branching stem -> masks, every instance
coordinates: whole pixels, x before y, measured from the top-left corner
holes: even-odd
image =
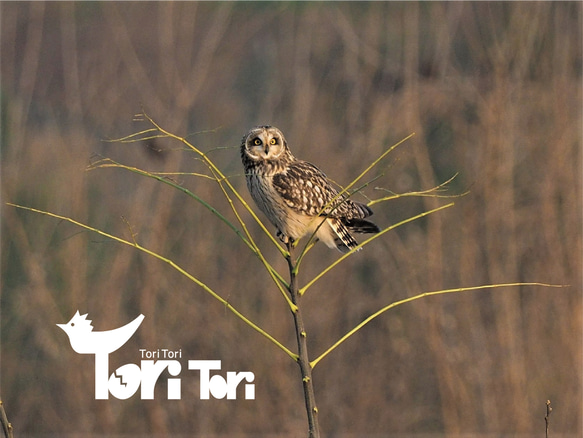
[[[291,242],[287,243],[288,254],[287,259],[290,275],[290,279],[289,290],[292,302],[296,306],[296,310],[292,312],[295,326],[298,349],[298,353],[297,362],[300,368],[304,393],[305,403],[307,413],[309,429],[308,438],[320,438],[318,419],[318,411],[315,400],[315,396],[312,375],[312,367],[309,360],[307,345],[307,333],[304,324],[300,305],[299,304],[300,297],[297,282],[297,274],[295,268],[295,261],[293,255],[293,246]]]
[[[296,277],[303,258],[316,242],[316,229],[296,257],[294,244],[289,240],[285,248],[278,242],[211,158],[188,141],[165,130],[144,113],[140,116],[147,120],[155,127],[115,140],[124,143],[159,138],[170,138],[180,142],[197,155],[211,174],[188,173],[191,175],[214,180],[224,195],[240,227],[234,223],[195,193],[166,177],[181,173],[153,173],[106,159],[92,164],[89,168],[118,167],[155,179],[180,190],[201,204],[229,227],[260,260],[288,304],[294,320],[298,350],[296,354],[240,312],[227,300],[222,297],[197,277],[189,273],[170,259],[140,245],[130,223],[124,218],[132,240],[123,239],[67,217],[32,208],[7,203],[12,206],[66,221],[82,228],[136,249],[166,263],[200,287],[223,305],[237,317],[274,344],[299,365],[301,376],[309,429],[308,438],[320,438],[317,410],[312,372],[318,363],[370,322],[394,307],[423,298],[438,295],[505,287],[528,286],[565,287],[542,283],[512,283],[476,286],[427,292],[394,302],[378,310],[345,334],[310,363],[307,342],[307,332],[304,324],[300,302],[305,292],[316,282],[356,251],[397,227],[450,207],[452,203],[429,210],[386,227],[376,234],[361,243],[351,251],[338,258],[300,289]],[[240,202],[286,260],[289,268],[290,282],[286,282],[284,278],[266,259],[255,241],[237,207]],[[338,207],[337,201],[357,193],[383,175],[378,175],[354,190],[356,184],[398,146],[410,138],[411,134],[385,151],[328,203],[322,208],[316,220]],[[455,176],[436,187],[422,191],[399,194],[380,188],[388,195],[368,202],[368,206],[406,196],[428,196],[438,198],[449,198],[465,195],[439,195],[445,186],[453,180]],[[7,438],[11,438],[12,430],[0,401],[0,422]],[[551,408],[547,400],[546,434],[548,438]]]

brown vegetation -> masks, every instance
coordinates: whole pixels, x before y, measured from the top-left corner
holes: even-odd
[[[425,291],[493,283],[536,281],[571,285],[564,289],[514,288],[430,298],[397,308],[373,322],[322,362],[313,373],[323,436],[401,433],[485,434],[543,436],[546,399],[553,402],[550,436],[582,434],[581,81],[581,2],[275,3],[3,2],[1,6],[2,92],[2,199],[71,217],[129,239],[128,223],[142,245],[169,257],[199,277],[289,347],[294,345],[291,314],[258,261],[226,226],[176,189],[114,168],[84,172],[93,156],[100,155],[153,171],[202,172],[205,167],[179,145],[166,140],[126,145],[102,142],[144,128],[131,117],[143,108],[161,125],[177,135],[187,135],[201,150],[209,150],[236,187],[245,190],[238,148],[241,137],[252,125],[270,123],[283,130],[296,156],[318,164],[333,179],[346,184],[386,148],[414,131],[416,135],[390,157],[385,176],[374,184],[398,192],[431,188],[459,172],[451,192],[471,191],[452,208],[389,233],[327,275],[304,298],[310,350],[316,356],[348,330],[385,304]],[[45,433],[88,435],[118,434],[292,436],[304,436],[307,425],[296,365],[179,274],[143,254],[61,222],[2,205],[2,354],[0,395],[17,436]],[[199,401],[196,374],[182,373],[182,401],[167,401],[163,382],[154,400],[94,401],[93,357],[75,354],[56,324],[68,321],[77,309],[88,313],[98,331],[121,326],[142,312],[147,318],[130,342],[110,358],[110,369],[135,360],[138,348],[181,348],[184,359],[222,359],[224,370],[250,370],[256,374],[256,401]],[[375,207],[375,222],[383,227],[435,206],[435,198],[415,198]],[[215,184],[186,174],[173,177],[222,211],[229,211]],[[339,255],[320,244],[309,255],[299,279],[305,282]],[[255,235],[274,261],[279,255],[254,225]],[[284,271],[285,259],[273,263]],[[381,196],[370,187],[367,196]]]

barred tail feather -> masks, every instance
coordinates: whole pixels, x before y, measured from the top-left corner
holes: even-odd
[[[375,224],[369,221],[362,219],[353,218],[351,219],[344,219],[343,222],[346,227],[351,231],[359,233],[366,233],[375,234],[380,232],[379,227]]]
[[[345,225],[339,219],[334,219],[329,221],[330,226],[333,231],[334,235],[334,243],[339,251],[343,253],[347,253],[358,246],[358,242],[352,237],[349,231]]]
[[[373,213],[372,209],[366,205],[361,203],[352,201],[352,203],[356,208],[358,212],[361,219],[371,216]]]

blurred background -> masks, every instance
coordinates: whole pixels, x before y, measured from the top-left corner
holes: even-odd
[[[307,428],[299,371],[292,361],[191,282],[160,261],[64,222],[4,205],[8,201],[70,217],[140,244],[174,260],[295,351],[292,318],[281,296],[259,262],[228,227],[180,191],[121,169],[85,170],[90,163],[104,156],[151,171],[204,173],[205,167],[182,144],[163,139],[127,144],[106,142],[149,127],[133,118],[143,110],[164,127],[209,153],[249,201],[239,156],[240,138],[255,124],[272,124],[282,129],[295,155],[319,165],[332,179],[346,185],[387,148],[413,132],[415,136],[389,155],[378,170],[384,175],[364,191],[369,200],[386,195],[375,186],[399,193],[432,188],[458,173],[446,194],[469,192],[448,209],[391,231],[334,269],[308,291],[303,301],[311,355],[314,359],[351,328],[384,305],[427,291],[494,283],[537,282],[571,285],[567,288],[516,287],[427,298],[395,308],[373,322],[323,360],[313,374],[323,436],[544,436],[545,401],[552,400],[551,437],[582,436],[581,55],[582,4],[578,2],[354,2],[236,2],[1,2],[2,194],[1,399],[18,436],[305,436]],[[94,356],[76,354],[57,324],[67,322],[77,310],[88,314],[96,330],[116,329],[142,313],[147,316],[134,337],[110,357],[110,372],[127,363],[139,363],[139,349],[182,349],[182,400],[166,400],[166,374],[161,377],[154,400],[94,400]],[[199,400],[197,373],[186,370],[186,359],[220,359],[224,371],[253,371],[256,400]],[[375,205],[375,222],[384,227],[449,201],[416,197]],[[182,173],[172,178],[234,219],[215,182]],[[299,277],[303,285],[340,255],[320,244],[308,254]],[[274,266],[285,273],[286,263],[246,212],[242,217]]]

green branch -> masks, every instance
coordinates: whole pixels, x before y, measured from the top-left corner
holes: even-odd
[[[231,198],[225,189],[225,188],[219,181],[219,185],[233,212],[253,245],[255,249],[255,253],[266,268],[269,274],[276,285],[276,286],[286,301],[292,312],[297,311],[297,306],[292,301],[288,294],[290,286],[283,278],[269,263],[264,257],[263,254],[253,240],[251,235],[247,228],[245,223],[242,219],[237,211]]]
[[[397,306],[423,298],[436,295],[441,295],[451,293],[456,293],[480,290],[506,287],[527,286],[534,286],[553,287],[557,288],[562,287],[566,287],[566,285],[555,285],[535,282],[533,283],[512,283],[487,285],[440,290],[438,291],[427,292],[411,297],[395,302],[381,309],[367,318],[347,333],[317,358],[310,363],[313,368],[325,357],[358,331],[367,324],[385,312]]]
[[[256,248],[250,242],[240,231],[235,225],[231,223],[228,219],[212,206],[188,189],[173,181],[156,173],[149,172],[135,167],[125,165],[108,158],[91,164],[87,169],[90,170],[101,168],[121,168],[146,177],[152,178],[179,190],[191,197],[201,204],[220,219],[223,222],[241,238],[246,245],[254,252],[256,252]],[[207,175],[197,174],[192,174],[190,175],[202,176],[214,180],[215,178]]]
[[[290,299],[286,291],[289,286],[277,271],[267,262],[258,246],[255,243],[243,220],[242,220],[225,188],[225,186],[232,192],[242,205],[251,215],[265,233],[278,249],[285,259],[289,254],[275,239],[255,213],[240,194],[233,186],[228,179],[209,157],[185,139],[169,132],[165,130],[150,117],[144,113],[142,114],[155,128],[120,139],[125,142],[143,140],[139,135],[159,131],[166,137],[174,139],[182,143],[197,154],[208,168],[213,175],[213,179],[217,182],[243,229],[250,247],[264,265],[266,269],[289,306],[292,312],[296,311],[297,307]]]
[[[361,243],[348,253],[344,254],[317,275],[303,287],[299,291],[300,296],[304,294],[312,285],[332,269],[359,249],[388,232],[400,226],[431,214],[452,206],[455,204],[451,203],[425,212],[424,212],[387,227]]]
[[[399,146],[415,135],[415,133],[411,133],[411,134],[394,144],[385,151],[343,189],[327,203],[322,208],[314,220],[319,220],[317,219],[323,216],[329,215],[342,204],[338,203],[331,211],[324,215],[325,210],[332,206],[338,200],[346,194],[347,194],[346,198],[349,198],[370,184],[370,183],[379,178],[379,176],[364,184],[357,190],[349,194],[349,190],[371,170],[376,166],[391,152]],[[321,222],[311,235],[307,241],[298,258],[298,262],[295,267],[295,272],[299,272],[299,267],[304,257],[311,248],[312,248],[317,231],[322,226],[324,222]]]
[[[121,164],[110,159],[105,159],[92,164],[89,169],[113,167],[121,168],[135,173],[155,179],[180,190],[197,201],[214,214],[239,236],[243,241],[260,260],[273,280],[276,286],[286,301],[291,310],[295,311],[296,307],[291,301],[287,293],[288,284],[283,278],[271,265],[265,258],[247,228],[234,205],[233,201],[225,189],[224,182],[228,181],[226,177],[221,173],[211,160],[183,139],[182,141],[204,158],[202,160],[209,169],[213,175],[209,175],[194,173],[188,174],[206,178],[217,182],[242,228],[244,232],[244,234],[230,221],[226,217],[213,207],[194,193],[175,182],[154,172],[150,172],[137,168]],[[133,135],[116,140],[110,140],[126,143],[138,141],[137,135],[145,132],[149,133],[153,130],[148,130]],[[228,187],[240,200],[249,211],[252,211],[241,196],[237,192],[229,182]],[[267,234],[269,233],[263,224],[256,218]],[[171,136],[170,134],[165,133],[164,136]]]
[[[154,121],[151,117],[144,113],[142,115],[160,132],[165,136],[176,140],[182,143],[194,152],[201,157],[201,158],[217,177],[217,182],[219,183],[223,182],[241,203],[244,207],[251,215],[265,233],[280,251],[283,257],[287,257],[288,253],[277,241],[267,229],[263,223],[249,206],[241,195],[233,186],[225,175],[220,170],[208,156],[193,145],[184,138],[171,133],[165,130]],[[151,130],[143,131],[144,132],[148,132]]]
[[[71,218],[33,208],[10,203],[7,203],[7,205],[45,215],[66,221],[80,227],[134,248],[147,254],[164,262],[196,284],[218,301],[239,318],[282,350],[295,361],[299,357],[271,335],[250,320],[241,313],[227,301],[196,277],[192,275],[171,260],[164,257],[159,254],[139,245],[137,242],[131,242],[77,221]]]
[[[442,183],[432,188],[426,190],[402,193],[395,193],[383,188],[374,188],[377,190],[384,191],[390,193],[390,195],[379,199],[372,200],[366,205],[370,206],[379,203],[404,197],[423,197],[444,198],[448,198],[446,199],[461,197],[466,195],[470,192],[468,191],[455,195],[441,195],[434,193],[444,190],[445,186],[454,180],[458,175],[457,173],[449,179]]]

